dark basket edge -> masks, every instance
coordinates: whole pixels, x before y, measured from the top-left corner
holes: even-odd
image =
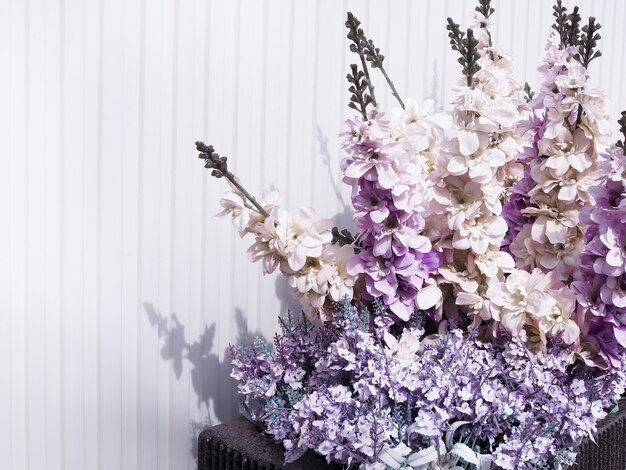
[[[624,470],[626,466],[626,399],[622,398],[618,403],[619,410],[607,416],[601,423],[596,433],[596,439],[597,445],[590,440],[585,440],[579,447],[579,455],[578,462],[571,470]],[[247,421],[244,417],[219,425],[204,429],[198,436],[198,470],[222,470],[230,467],[213,466],[211,460],[213,456],[212,447],[216,440],[221,440],[222,436],[219,429],[236,422]],[[241,455],[242,461],[236,468],[255,468],[269,470],[280,468],[270,464],[259,462],[258,466],[247,459],[245,449],[240,446],[240,448],[228,448]],[[266,440],[269,445],[278,445],[270,437],[259,432],[258,437]],[[318,465],[329,469],[338,467],[332,466],[320,461],[315,468],[323,468]],[[621,448],[621,457],[617,454]],[[242,465],[246,462],[250,465]]]

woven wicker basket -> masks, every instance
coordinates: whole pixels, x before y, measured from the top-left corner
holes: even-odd
[[[199,436],[198,455],[198,470],[275,470],[283,468],[290,470],[338,470],[341,466],[329,465],[315,453],[309,452],[296,462],[285,466],[283,464],[284,449],[258,430],[253,424],[242,418],[204,430]],[[626,470],[626,401],[622,400],[619,411],[609,416],[601,425],[596,436],[597,445],[589,441],[584,442],[580,447],[578,463],[573,469],[584,470]]]

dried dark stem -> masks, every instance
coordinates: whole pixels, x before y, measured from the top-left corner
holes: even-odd
[[[357,64],[351,64],[351,73],[347,74],[346,78],[350,84],[349,91],[351,94],[349,105],[347,106],[360,112],[364,120],[368,120],[367,111],[367,106],[370,104],[374,104],[373,99],[366,91],[368,87],[368,82],[364,72],[359,70]]]
[[[567,14],[567,8],[563,6],[561,0],[558,0],[556,4],[553,6],[555,21],[551,28],[558,32],[560,41],[559,46],[562,49],[571,46],[579,46],[581,38],[580,37],[580,25],[581,17],[579,13],[579,7],[575,6],[572,13]]]
[[[199,158],[205,160],[205,168],[212,169],[211,175],[217,178],[226,177],[237,189],[254,207],[258,213],[265,217],[269,217],[269,214],[256,200],[237,180],[234,174],[228,171],[227,162],[227,157],[221,157],[214,151],[213,146],[204,144],[203,142],[197,141],[196,144],[196,148],[200,153]]]
[[[345,24],[348,29],[348,33],[347,37],[353,42],[350,45],[350,50],[359,55],[363,72],[367,81],[367,85],[369,89],[369,94],[375,107],[377,105],[374,91],[374,87],[371,81],[365,55],[365,47],[366,39],[363,30],[359,28],[360,22],[351,12],[347,12],[347,20]]]
[[[582,104],[579,104],[577,108],[576,125],[575,123],[576,128],[581,124],[582,120],[583,109]]]
[[[580,37],[580,42],[578,52],[574,57],[586,68],[588,68],[592,60],[601,56],[602,55],[600,51],[596,50],[597,42],[602,36],[597,31],[601,28],[601,24],[597,23],[595,17],[590,17],[588,24],[582,28],[582,33]]]
[[[577,60],[588,70],[591,61],[601,56],[602,55],[600,51],[596,49],[598,40],[601,39],[601,35],[597,31],[601,28],[601,24],[597,23],[595,17],[589,17],[588,24],[583,27],[580,37],[578,52],[574,57]],[[583,108],[581,104],[578,105],[576,125],[580,125],[582,118]]]
[[[495,12],[495,8],[491,7],[491,0],[479,0],[479,6],[476,7],[475,10],[476,11],[484,16],[487,21],[494,12]],[[481,27],[487,30],[489,41],[488,46],[490,47],[493,45],[491,32],[487,28],[487,23],[481,23]],[[493,51],[490,51],[490,55],[492,60],[496,60],[495,59]]]
[[[566,41],[565,45],[578,45],[580,40],[580,25],[581,17],[579,13],[579,7],[575,6],[572,13],[568,15],[567,23],[566,36]]]
[[[568,19],[567,8],[562,5],[562,0],[557,0],[556,4],[553,7],[553,15],[555,18],[555,22],[552,26],[552,29],[556,30],[559,35],[561,48],[565,47],[567,43],[568,33]]]
[[[450,39],[451,48],[456,51],[462,53],[463,48],[463,44],[464,34],[460,29],[459,24],[454,23],[453,19],[448,16],[446,29],[449,31],[448,36]]]
[[[474,37],[473,29],[468,28],[465,34],[460,30],[459,25],[455,23],[451,18],[447,18],[447,25],[446,29],[449,31],[448,35],[452,49],[459,52],[461,56],[458,60],[462,67],[462,71],[467,81],[467,86],[471,87],[474,74],[479,71],[478,61],[480,57],[477,51],[478,42]]]
[[[491,0],[479,0],[479,6],[477,6],[474,10],[480,13],[487,19],[495,12],[495,10],[491,5]],[[487,25],[482,25],[483,27]]]
[[[465,47],[464,56],[459,61],[463,67],[463,72],[467,79],[467,85],[472,86],[472,79],[474,74],[479,71],[480,67],[477,63],[480,57],[476,49],[479,42],[474,38],[473,29],[468,28],[465,41]]]
[[[621,119],[617,121],[620,126],[620,131],[622,134],[624,138],[623,140],[619,140],[616,145],[622,149],[622,150],[626,151],[626,146],[625,148],[626,142],[626,111],[622,111],[621,115]]]
[[[373,68],[378,68],[382,73],[384,77],[390,88],[393,95],[397,100],[402,108],[405,109],[405,106],[392,81],[384,68],[383,63],[385,57],[380,53],[380,49],[376,47],[371,39],[368,39],[365,44],[365,55],[366,59],[370,62]]]
[[[379,68],[391,90],[392,94],[396,98],[403,109],[405,108],[404,104],[392,81],[389,77],[383,66],[384,57],[380,52],[379,48],[376,48],[372,40],[366,37],[363,30],[359,27],[361,23],[351,12],[348,12],[348,19],[345,26],[349,29],[348,38],[353,42],[350,46],[350,50],[358,54],[368,83],[369,89],[374,105],[376,105],[376,101],[374,91],[368,71],[366,62],[369,62],[373,68]]]
[[[523,89],[526,95],[525,98],[526,102],[528,102],[532,100],[535,94],[532,90],[530,86],[526,81]]]
[[[333,227],[331,231],[333,236],[332,243],[334,244],[338,244],[341,246],[354,244],[356,240],[354,236],[347,230],[345,229],[340,232],[337,227]]]

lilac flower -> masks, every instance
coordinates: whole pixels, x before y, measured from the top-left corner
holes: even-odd
[[[347,122],[348,129],[344,134],[344,148],[348,155],[342,164],[344,181],[352,185],[353,191],[352,201],[355,209],[354,217],[360,232],[361,252],[349,262],[348,268],[350,275],[361,275],[365,281],[365,300],[381,297],[395,317],[407,321],[417,308],[416,299],[425,279],[439,266],[440,258],[433,250],[430,240],[421,234],[425,224],[421,213],[427,210],[421,205],[425,198],[419,196],[418,178],[422,175],[422,164],[416,164],[417,156],[406,151],[393,134],[394,128],[381,112],[375,109],[370,112],[367,123],[357,120]]]
[[[601,183],[589,189],[596,199],[596,204],[587,208],[582,212],[581,217],[588,226],[585,236],[586,245],[581,257],[580,269],[576,272],[572,287],[577,296],[578,302],[585,311],[588,324],[586,328],[590,344],[596,348],[599,356],[598,365],[605,367],[621,367],[621,357],[626,347],[626,316],[624,312],[626,305],[626,230],[622,221],[622,205],[626,195],[626,188],[622,180],[621,170],[622,150],[613,146],[603,157],[603,168],[620,172],[616,174],[612,172],[605,175]]]
[[[546,355],[535,356],[521,340],[503,334],[492,342],[481,342],[478,330],[464,332],[458,329],[428,337],[420,327],[406,328],[397,336],[384,325],[384,304],[375,304],[374,322],[384,326],[370,331],[369,312],[359,312],[348,302],[337,305],[334,322],[313,326],[305,321],[285,320],[282,334],[275,338],[273,351],[257,342],[252,349],[233,347],[233,374],[254,419],[262,424],[275,439],[285,444],[287,461],[295,460],[307,449],[313,449],[332,461],[344,464],[357,463],[369,469],[385,468],[381,463],[414,464],[434,445],[436,458],[450,458],[446,449],[456,449],[475,464],[480,460],[491,459],[499,468],[514,469],[531,466],[573,462],[576,445],[595,431],[597,423],[624,390],[626,378],[621,368],[625,360],[614,344],[605,342],[602,323],[588,332],[616,363],[608,372],[581,364],[570,366],[575,350],[556,342],[549,342]],[[461,443],[473,442],[472,447],[454,446]],[[446,444],[438,443],[445,435]]]

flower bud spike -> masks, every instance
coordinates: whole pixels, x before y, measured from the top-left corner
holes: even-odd
[[[196,144],[196,149],[200,152],[199,158],[205,160],[205,168],[212,169],[211,176],[218,178],[226,177],[232,185],[236,187],[239,191],[254,207],[258,213],[265,217],[269,217],[269,214],[256,200],[238,181],[235,175],[228,170],[227,163],[227,157],[220,157],[214,150],[213,146],[204,144],[203,142],[197,141]]]

